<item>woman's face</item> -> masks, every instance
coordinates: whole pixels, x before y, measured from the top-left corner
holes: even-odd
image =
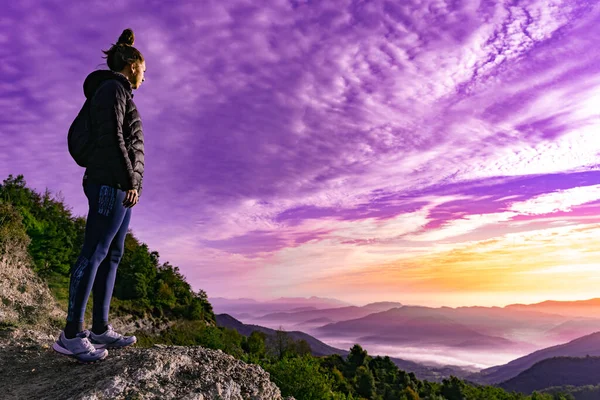
[[[146,69],[145,61],[144,61],[140,63],[135,63],[131,64],[132,72],[130,80],[132,85],[133,90],[134,89],[138,89],[143,81],[145,80],[144,74]]]

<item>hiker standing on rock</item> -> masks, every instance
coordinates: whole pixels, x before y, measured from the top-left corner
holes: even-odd
[[[58,353],[73,357],[82,362],[92,362],[103,359],[108,355],[107,348],[122,348],[136,343],[136,336],[124,336],[116,332],[108,321],[109,308],[114,286],[118,264],[123,256],[125,239],[131,216],[132,207],[137,204],[141,195],[144,169],[144,141],[141,119],[133,99],[132,89],[138,89],[143,81],[146,68],[144,57],[133,45],[134,35],[132,29],[125,29],[116,44],[105,52],[109,70],[96,70],[89,74],[83,84],[84,94],[88,100],[84,107],[89,105],[89,119],[94,145],[84,163],[86,167],[82,185],[89,204],[84,243],[76,264],[71,268],[68,311],[66,326],[53,347]],[[90,292],[93,292],[93,323],[91,331],[84,330],[84,315]]]

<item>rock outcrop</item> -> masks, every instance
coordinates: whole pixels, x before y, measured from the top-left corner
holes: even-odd
[[[150,348],[132,348],[112,351],[105,360],[91,364],[80,364],[73,360],[57,354],[51,348],[51,343],[42,344],[20,340],[0,342],[0,385],[3,389],[0,398],[5,399],[184,399],[192,400],[217,399],[229,399],[233,400],[252,399],[278,400],[282,398],[279,388],[269,380],[269,374],[259,366],[247,364],[220,351],[199,347],[154,345]]]
[[[57,303],[46,284],[29,266],[27,257],[22,256],[12,258],[0,257],[0,326],[3,330],[5,336],[9,335],[14,338],[34,334],[38,340],[46,340],[58,330],[62,329],[66,316]],[[29,329],[6,329],[17,326]]]

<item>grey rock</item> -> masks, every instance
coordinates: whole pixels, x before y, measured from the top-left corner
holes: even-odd
[[[106,359],[92,364],[79,364],[74,360],[55,353],[51,348],[51,344],[37,344],[25,343],[21,339],[0,343],[0,385],[3,389],[1,399],[182,399],[283,400],[279,388],[269,380],[270,374],[257,365],[247,364],[225,353],[199,346],[154,346],[150,348],[133,348],[111,351]]]

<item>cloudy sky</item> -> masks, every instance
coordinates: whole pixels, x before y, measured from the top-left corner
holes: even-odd
[[[29,1],[7,2],[0,18],[0,179],[23,173],[30,188],[60,192],[75,215],[87,215],[87,200],[80,185],[83,171],[69,156],[65,134],[84,101],[82,83],[94,69],[108,69],[101,50],[110,48],[125,28],[134,29],[136,46],[146,58],[146,82],[133,94],[145,128],[146,163],[143,198],[133,209],[131,227],[136,236],[173,265],[178,265],[194,289],[205,289],[210,297],[271,299],[281,296],[332,297],[358,304],[387,300],[434,306],[488,305],[600,297],[600,175],[599,171],[600,129],[600,7],[593,2],[549,0],[513,1],[478,0],[336,1],[321,2],[305,0],[174,2],[113,1],[109,2]]]

